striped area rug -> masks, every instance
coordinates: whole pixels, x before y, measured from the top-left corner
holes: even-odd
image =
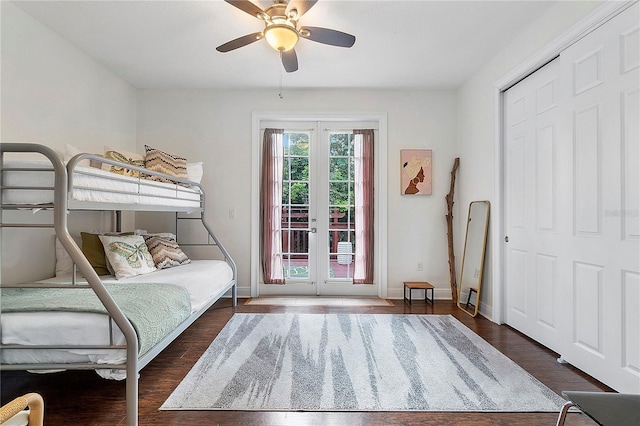
[[[558,411],[565,401],[450,315],[354,314],[235,314],[189,373],[160,408],[165,410],[374,411],[486,411],[535,412]]]

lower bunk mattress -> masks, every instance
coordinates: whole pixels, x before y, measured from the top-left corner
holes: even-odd
[[[191,315],[219,298],[228,290],[233,279],[233,272],[226,262],[215,260],[194,260],[188,264],[118,281],[113,277],[101,277],[113,298],[135,328],[138,335],[139,355],[143,355]],[[1,304],[1,335],[3,344],[22,345],[120,345],[126,343],[123,335],[113,320],[106,315],[106,311],[91,289],[2,289]],[[1,362],[8,364],[83,363],[120,364],[126,360],[126,351],[122,349],[92,349],[67,348],[63,349],[3,349]],[[122,379],[126,376],[124,370],[106,368],[95,371],[104,378]],[[55,277],[41,282],[60,284],[70,283],[69,279]]]

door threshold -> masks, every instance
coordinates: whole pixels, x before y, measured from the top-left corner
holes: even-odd
[[[248,305],[268,305],[291,306],[394,306],[393,301],[374,297],[354,297],[332,296],[262,296],[257,298],[250,298],[243,304]]]

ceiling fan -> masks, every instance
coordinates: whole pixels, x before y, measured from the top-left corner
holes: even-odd
[[[287,72],[295,72],[298,68],[297,56],[294,48],[300,37],[328,45],[351,48],[355,42],[355,36],[340,31],[318,27],[298,27],[298,20],[319,0],[274,0],[274,4],[263,10],[250,1],[246,0],[225,0],[226,2],[264,22],[265,28],[261,31],[243,36],[218,46],[216,50],[220,52],[228,52],[247,45],[264,38],[274,49],[280,52],[282,63]]]

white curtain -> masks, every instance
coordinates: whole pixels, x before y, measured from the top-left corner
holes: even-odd
[[[374,268],[373,264],[374,254],[374,175],[373,171],[374,163],[374,131],[370,129],[354,130],[354,179],[355,214],[354,221],[355,228],[354,277],[354,284],[373,284],[374,276]]]
[[[282,189],[284,158],[283,129],[265,129],[263,140],[261,193],[261,257],[263,273],[263,279],[266,284],[285,284],[282,247]]]

